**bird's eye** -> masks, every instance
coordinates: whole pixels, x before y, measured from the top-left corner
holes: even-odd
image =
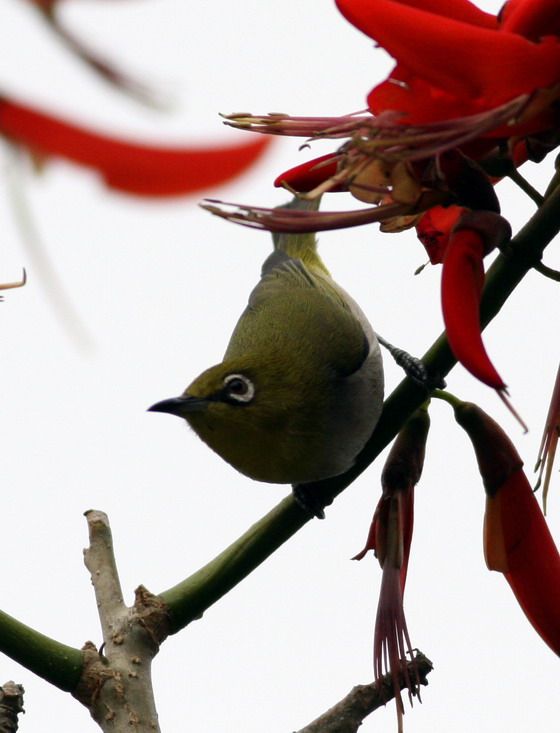
[[[224,382],[224,387],[225,393],[229,400],[238,403],[246,404],[252,401],[255,393],[255,389],[253,383],[246,376],[239,374],[232,374],[225,377]]]

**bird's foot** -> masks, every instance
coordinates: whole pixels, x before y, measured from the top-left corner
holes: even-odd
[[[377,333],[377,338],[380,344],[389,351],[395,361],[405,372],[405,374],[417,384],[430,392],[434,389],[444,389],[446,385],[445,381],[438,373],[434,374],[429,373],[425,364],[419,359],[413,356],[404,350],[396,347],[391,344]]]
[[[314,492],[311,485],[303,484],[294,484],[292,487],[293,496],[297,504],[305,511],[312,516],[321,519],[325,519],[324,503],[320,501],[316,492]]]

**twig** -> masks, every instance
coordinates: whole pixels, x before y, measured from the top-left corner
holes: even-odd
[[[68,48],[73,53],[110,85],[143,105],[162,111],[170,105],[147,85],[141,81],[123,72],[112,63],[88,47],[72,33],[65,28],[59,21],[55,2],[44,5],[34,2],[34,6],[49,26],[52,31]]]
[[[18,729],[18,717],[20,713],[24,713],[23,700],[24,689],[22,685],[17,684],[12,681],[9,681],[0,688],[0,733],[15,733]]]
[[[151,678],[151,662],[167,632],[167,607],[142,587],[137,590],[135,603],[130,609],[124,605],[113,549],[112,537],[107,516],[102,512],[91,510],[86,513],[89,528],[90,546],[84,553],[86,565],[91,574],[98,606],[104,641],[99,653],[90,641],[84,649],[85,661],[84,674],[73,695],[86,706],[103,731],[114,733],[132,730],[136,733],[159,733],[159,729]]]
[[[540,262],[533,265],[534,269],[541,274],[548,278],[557,282],[560,282],[560,272],[543,264],[544,263]]]
[[[21,175],[21,160],[20,151],[16,146],[12,146],[12,155],[6,168],[7,192],[11,200],[12,211],[21,235],[23,244],[29,256],[34,262],[41,275],[40,282],[51,305],[57,316],[76,346],[86,353],[92,351],[93,341],[91,336],[71,302],[60,280],[44,246],[29,203],[25,194],[23,181]]]
[[[545,197],[532,186],[521,174],[516,168],[512,168],[508,174],[508,177],[539,207],[544,201]]]
[[[90,545],[84,552],[84,562],[90,572],[97,602],[105,643],[112,633],[112,627],[115,622],[126,610],[123,600],[121,587],[113,549],[112,536],[107,515],[100,511],[90,510],[85,513],[88,525]]]
[[[356,733],[364,720],[368,715],[394,698],[394,685],[392,675],[387,674],[377,682],[365,685],[359,685],[353,688],[350,693],[319,717],[301,729],[296,733]],[[421,652],[417,652],[414,659],[406,664],[410,675],[418,674],[422,686],[429,684],[426,678],[433,668],[431,661]],[[401,689],[405,688],[405,681],[401,679]]]

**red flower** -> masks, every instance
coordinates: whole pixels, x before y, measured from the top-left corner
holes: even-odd
[[[431,264],[439,264],[443,262],[446,250],[450,240],[451,232],[454,226],[467,211],[464,207],[452,206],[445,208],[441,206],[436,206],[428,210],[422,217],[416,226],[417,236],[424,246],[430,259]]]
[[[168,147],[134,143],[94,132],[2,97],[0,101],[0,134],[28,150],[32,154],[47,158],[62,158],[98,171],[108,186],[114,189],[135,195],[160,197],[182,195],[196,192],[222,184],[245,171],[262,153],[269,143],[265,138],[232,147]]]
[[[489,568],[503,573],[527,618],[539,634],[555,653],[560,655],[560,625],[558,621],[560,613],[560,557],[530,483],[522,470],[516,470],[506,479],[494,496],[487,496],[484,526],[484,542],[486,562]]]
[[[470,115],[493,109],[513,99],[557,84],[560,80],[560,17],[556,0],[519,0],[507,5],[501,18],[482,12],[467,0],[336,0],[338,8],[350,22],[377,42],[398,61],[388,80],[374,88],[368,97],[368,106],[374,115],[389,108],[407,114],[407,121],[417,124]]]
[[[274,182],[275,187],[284,187],[293,189],[299,192],[308,192],[320,186],[323,182],[332,178],[337,174],[337,158],[336,154],[328,154],[302,164],[293,168],[286,172],[279,175]],[[333,187],[328,190],[334,191],[337,187]]]
[[[499,425],[476,405],[469,403],[460,403],[455,409],[456,420],[465,429],[472,441],[487,496],[484,526],[484,551],[488,568],[503,573],[525,614],[535,629],[556,654],[560,654],[560,556],[529,482],[522,469],[523,463],[512,443]]]
[[[452,231],[444,254],[442,274],[442,308],[447,335],[451,349],[459,361],[476,377],[499,392],[505,392],[506,386],[487,356],[481,337],[479,309],[484,277],[483,259],[496,245],[509,238],[511,231],[508,223],[499,215],[488,212],[469,212],[460,219]]]
[[[527,427],[508,400],[506,386],[490,360],[482,341],[480,322],[480,301],[485,277],[483,259],[489,252],[509,239],[511,232],[510,224],[497,213],[483,211],[472,211],[465,214],[458,220],[451,232],[444,251],[441,286],[442,308],[448,341],[452,351],[460,363],[478,379],[494,389],[526,432]]]
[[[413,528],[414,508],[414,488],[422,474],[426,443],[430,422],[427,410],[421,407],[408,421],[398,435],[392,447],[382,472],[383,493],[375,511],[365,547],[354,559],[362,559],[369,550],[373,550],[383,570],[374,636],[374,671],[376,680],[380,679],[386,670],[391,672],[397,709],[398,731],[402,731],[403,706],[399,681],[401,674],[404,678],[411,702],[413,695],[420,697],[418,676],[410,677],[406,665],[406,655],[413,656],[403,605],[403,600]]]
[[[263,133],[302,136],[309,138],[348,139],[336,152],[284,172],[274,181],[313,197],[326,191],[349,190],[358,198],[373,203],[399,203],[403,205],[396,221],[383,224],[383,231],[397,231],[416,224],[427,207],[421,192],[427,190],[448,194],[440,203],[499,211],[497,207],[476,202],[476,191],[483,177],[489,180],[480,169],[476,183],[473,164],[468,171],[468,160],[492,164],[492,171],[504,169],[504,162],[516,166],[527,159],[554,148],[560,138],[560,25],[557,0],[512,0],[499,17],[481,11],[467,0],[337,0],[337,5],[346,18],[391,53],[398,61],[390,77],[372,90],[368,97],[369,114],[309,118],[280,115],[235,115],[227,119],[230,125]],[[456,174],[445,169],[444,158],[453,159],[464,159]],[[342,216],[335,219],[330,212],[321,227],[341,226]],[[348,227],[369,221],[366,217],[348,217]],[[396,216],[392,208],[379,215],[378,221]]]

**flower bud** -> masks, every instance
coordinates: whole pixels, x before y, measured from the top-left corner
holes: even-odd
[[[469,403],[460,403],[455,409],[455,418],[471,438],[487,495],[484,523],[484,548],[487,567],[503,573],[526,616],[540,636],[556,653],[560,653],[560,556],[529,482],[522,469],[523,464],[514,446],[500,426],[477,406]]]

